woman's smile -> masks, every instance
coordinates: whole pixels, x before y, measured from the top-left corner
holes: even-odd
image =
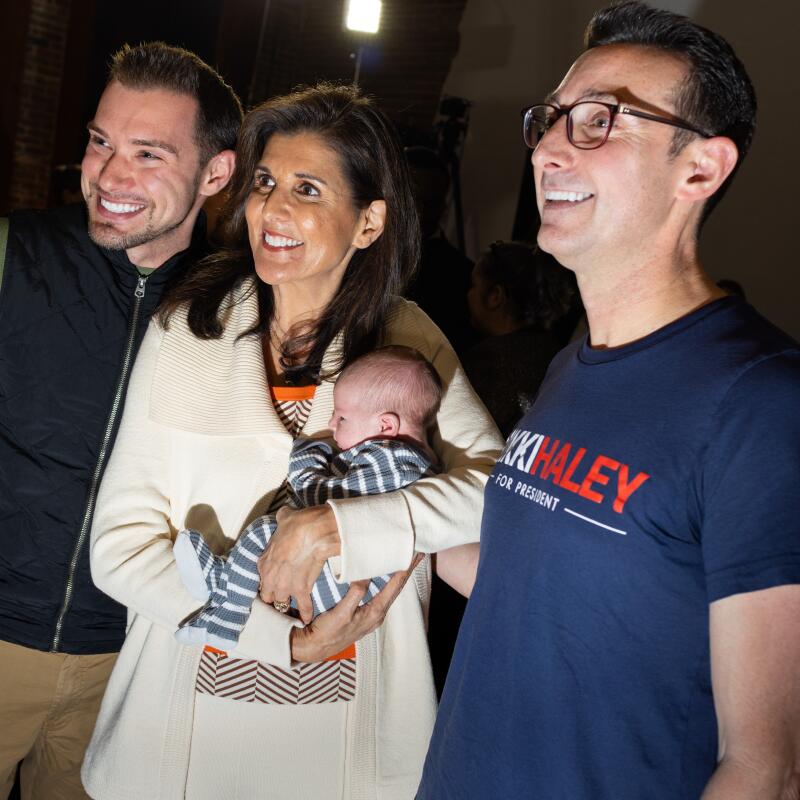
[[[276,251],[292,250],[303,245],[304,242],[291,238],[281,234],[264,230],[263,235],[263,245],[267,250]]]

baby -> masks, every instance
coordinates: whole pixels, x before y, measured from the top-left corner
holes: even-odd
[[[329,425],[340,451],[337,455],[326,442],[298,437],[293,444],[287,479],[291,506],[298,508],[323,504],[330,499],[399,490],[430,471],[434,457],[427,443],[427,433],[435,419],[441,401],[442,383],[436,371],[418,351],[404,346],[388,346],[366,354],[345,368],[334,386],[334,409]],[[204,607],[182,624],[174,636],[185,644],[207,644],[226,650],[233,649],[248,618],[260,584],[257,563],[277,526],[275,515],[266,515],[255,520],[244,530],[226,559],[214,555],[198,532],[189,529],[179,532],[173,549],[183,581],[192,595],[207,602]],[[347,591],[349,585],[337,583],[327,562],[312,589],[314,616],[338,603]],[[390,577],[373,577],[362,603],[371,599]]]

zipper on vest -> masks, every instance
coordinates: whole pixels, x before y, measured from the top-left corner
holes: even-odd
[[[90,484],[88,496],[82,522],[70,563],[64,597],[57,619],[53,638],[51,643],[50,652],[58,652],[63,625],[73,595],[75,575],[80,554],[89,531],[89,527],[93,514],[102,469],[105,462],[112,434],[122,401],[128,375],[130,371],[137,328],[142,300],[145,295],[145,287],[148,276],[139,275],[134,294],[134,302],[129,324],[127,340],[120,374],[110,412]]]

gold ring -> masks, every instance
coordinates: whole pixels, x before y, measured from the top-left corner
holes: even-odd
[[[290,601],[274,601],[273,605],[276,610],[281,613],[287,613],[290,607]]]

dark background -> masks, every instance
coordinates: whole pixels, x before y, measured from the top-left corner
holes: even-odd
[[[140,0],[136,4],[99,3],[94,0],[21,0],[4,14],[0,68],[4,74],[0,131],[0,214],[13,207],[43,207],[52,200],[51,174],[55,165],[79,163],[85,146],[85,127],[101,94],[110,55],[123,44],[157,39],[186,47],[217,68],[234,87],[246,107],[299,85],[324,79],[349,82],[353,79],[355,51],[364,44],[360,84],[365,91],[376,96],[401,130],[408,143],[428,142],[444,80],[458,47],[458,27],[467,0],[384,0],[380,34],[374,36],[353,34],[344,28],[345,0]]]

